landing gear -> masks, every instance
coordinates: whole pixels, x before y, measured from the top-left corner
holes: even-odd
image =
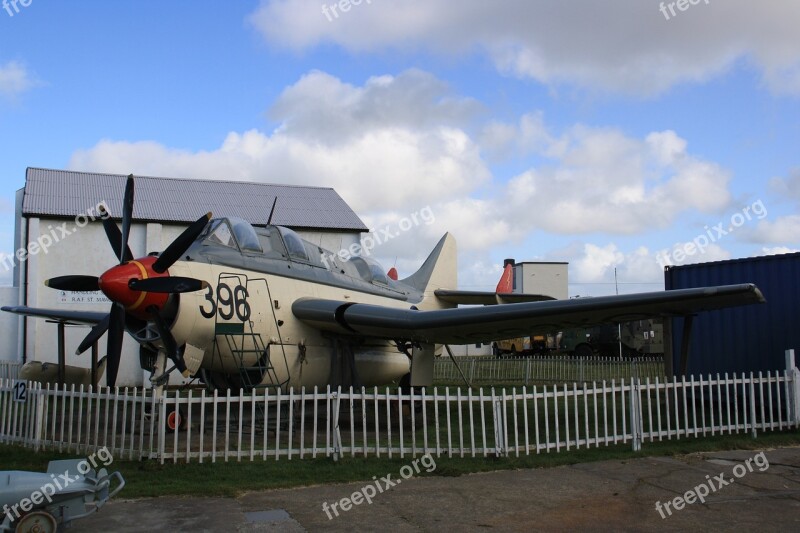
[[[187,429],[187,419],[183,410],[179,409],[169,408],[165,422],[165,427],[168,432],[182,431]]]
[[[589,358],[593,357],[594,353],[591,347],[587,344],[580,344],[575,348],[574,353],[574,357],[585,358]]]

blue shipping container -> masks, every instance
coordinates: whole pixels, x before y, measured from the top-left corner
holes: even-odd
[[[800,360],[800,253],[787,254],[665,267],[665,286],[666,290],[745,283],[756,283],[768,303],[701,313],[694,318],[686,375],[734,373],[783,370],[785,366],[785,350],[795,349],[796,358]],[[671,339],[675,374],[680,374],[680,351],[683,328],[683,319],[673,319]]]

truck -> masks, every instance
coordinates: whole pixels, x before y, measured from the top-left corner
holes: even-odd
[[[652,319],[624,323],[620,325],[609,324],[585,328],[577,328],[562,332],[560,352],[579,357],[619,357],[620,353],[624,357],[659,356],[664,354],[663,331],[662,320]]]
[[[582,328],[576,328],[548,334],[539,334],[493,342],[493,354],[497,357],[515,357],[551,354],[563,354],[579,357],[619,357],[621,345],[623,357],[661,356],[664,352],[663,333],[663,325],[660,320],[652,319],[625,323],[620,326],[611,324]],[[620,345],[620,331],[622,341]]]

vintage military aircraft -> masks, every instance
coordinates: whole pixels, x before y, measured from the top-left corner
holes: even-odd
[[[757,286],[747,284],[557,301],[534,295],[508,294],[508,268],[496,293],[456,290],[456,239],[446,233],[417,272],[399,281],[369,257],[342,258],[300,238],[293,230],[278,226],[254,227],[242,219],[201,216],[162,252],[134,259],[127,243],[132,220],[134,180],[130,175],[125,186],[121,230],[109,215],[103,218],[104,229],[120,263],[98,277],[71,274],[47,280],[48,287],[69,291],[103,291],[113,303],[109,313],[12,307],[2,307],[6,311],[58,321],[94,325],[76,352],[84,352],[107,333],[106,384],[115,385],[120,361],[123,336],[126,331],[141,345],[141,367],[152,372],[153,385],[163,386],[169,373],[176,369],[186,376],[198,376],[208,385],[219,389],[262,386],[365,385],[383,384],[401,379],[413,386],[431,384],[434,353],[438,345],[484,342],[601,323],[614,323],[653,317],[691,316],[696,312],[765,301]]]

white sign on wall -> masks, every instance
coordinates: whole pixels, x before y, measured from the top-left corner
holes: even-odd
[[[63,304],[100,304],[107,305],[112,302],[100,291],[74,291],[76,292],[59,291],[58,299],[58,303]]]

